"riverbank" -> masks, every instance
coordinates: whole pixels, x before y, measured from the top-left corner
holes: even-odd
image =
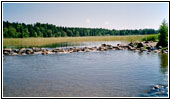
[[[4,38],[3,41],[3,46],[4,48],[8,48],[9,46],[14,47],[20,47],[18,48],[25,47],[25,48],[32,47],[42,47],[46,45],[50,45],[58,43],[71,42],[82,42],[99,41],[123,41],[134,42],[138,40],[139,41],[140,41],[144,38],[150,36],[156,36],[154,35],[130,35],[128,36],[97,36],[91,37],[93,36],[89,37],[68,37],[52,38]]]

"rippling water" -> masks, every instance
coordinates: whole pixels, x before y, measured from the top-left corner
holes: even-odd
[[[66,54],[42,55],[13,56],[6,56],[3,62],[3,86],[4,90],[3,92],[3,96],[16,97],[14,96],[25,97],[32,97],[36,96],[51,97],[128,97],[141,96],[149,91],[152,86],[159,84],[168,85],[168,58],[167,54],[163,55],[155,53],[147,54],[146,52],[142,53],[134,52],[126,50],[120,51],[116,51],[108,50],[110,51],[96,52],[82,52]]]

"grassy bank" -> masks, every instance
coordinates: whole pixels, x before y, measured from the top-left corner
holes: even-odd
[[[125,41],[132,42],[137,40],[140,41],[144,38],[150,35],[132,35],[130,36],[102,36],[86,37],[68,37],[52,38],[4,38],[3,41],[3,47],[14,46],[26,47],[39,46],[49,45],[52,44],[66,42],[81,42],[98,41]]]

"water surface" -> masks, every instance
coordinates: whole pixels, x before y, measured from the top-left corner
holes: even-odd
[[[155,53],[147,54],[146,52],[142,53],[135,52],[126,50],[117,51],[109,50],[110,51],[94,52],[82,52],[66,54],[42,55],[13,56],[5,56],[3,63],[3,86],[4,90],[3,96],[12,97],[59,97],[133,97],[137,97],[141,96],[149,91],[151,87],[157,84],[168,85],[168,58],[167,54],[163,55]]]

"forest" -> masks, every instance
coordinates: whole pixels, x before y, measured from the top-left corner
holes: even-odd
[[[101,28],[88,28],[72,27],[56,26],[56,25],[45,23],[47,24],[36,22],[38,23],[33,24],[29,24],[14,22],[3,21],[3,37],[6,38],[19,38],[36,37],[74,37],[91,36],[104,36],[121,35],[142,35],[155,34],[159,33],[159,30],[149,29],[136,29],[132,30],[128,29],[121,30],[111,29],[113,30]]]

